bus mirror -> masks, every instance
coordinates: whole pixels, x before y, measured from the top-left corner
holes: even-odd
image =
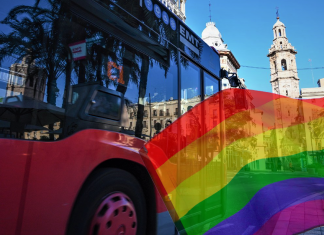
[[[224,70],[226,69],[221,69],[220,73],[220,77],[223,78],[228,78],[228,71]]]
[[[232,76],[228,78],[229,82],[232,88],[233,87],[238,87],[240,84],[240,82],[236,74],[233,74]]]

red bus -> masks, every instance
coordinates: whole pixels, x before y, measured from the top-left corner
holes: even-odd
[[[220,87],[219,73],[220,69],[219,55],[206,44],[167,8],[157,0],[132,1],[122,0],[16,0],[3,3],[0,28],[0,86],[0,189],[0,234],[171,234],[175,232],[172,221],[142,161],[139,151],[147,141],[199,102],[219,91]],[[167,220],[172,224],[168,228]]]

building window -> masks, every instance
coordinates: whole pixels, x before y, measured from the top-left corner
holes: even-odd
[[[157,116],[157,110],[153,110],[153,116]]]
[[[143,121],[143,127],[146,128],[147,126],[147,125],[146,121]]]
[[[274,66],[275,72],[277,71],[276,64],[275,60],[274,62]]]
[[[286,90],[286,96],[288,96],[288,90]]]
[[[287,66],[286,61],[284,58],[281,62],[282,71],[283,71],[287,70]]]
[[[166,116],[170,116],[169,109],[166,109]]]
[[[161,127],[163,127],[163,120],[160,121]]]
[[[130,122],[129,130],[130,129],[132,128],[132,122]]]
[[[281,36],[281,29],[279,29],[279,36]]]
[[[160,116],[164,116],[164,114],[163,110],[160,110]]]

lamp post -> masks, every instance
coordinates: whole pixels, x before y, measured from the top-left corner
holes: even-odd
[[[306,124],[308,125],[308,128],[310,132],[310,137],[311,141],[310,139],[311,143],[312,153],[313,161],[314,163],[314,155],[313,140],[313,128],[311,123]]]

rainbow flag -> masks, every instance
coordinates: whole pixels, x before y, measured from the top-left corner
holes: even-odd
[[[149,141],[141,152],[145,164],[159,191],[162,196],[179,232],[187,235],[208,234],[296,234],[324,224],[324,147],[324,118],[324,99],[300,100],[253,90],[230,89],[215,94],[194,107]]]

